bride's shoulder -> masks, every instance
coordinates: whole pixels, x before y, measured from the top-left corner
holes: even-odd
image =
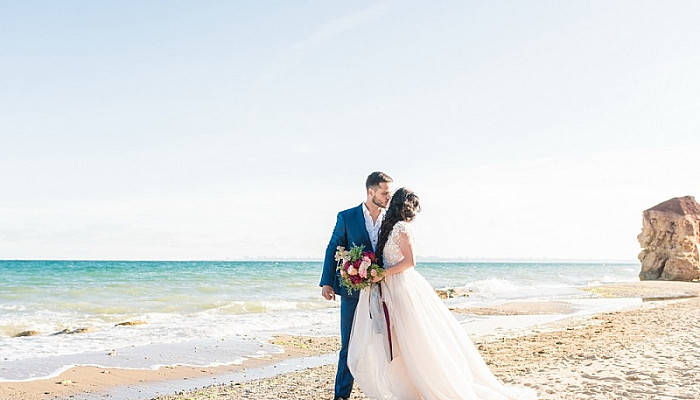
[[[394,226],[394,231],[398,233],[407,234],[405,235],[410,235],[412,234],[410,224],[406,221],[398,221]]]
[[[396,222],[395,227],[399,228],[400,229],[404,229],[408,228],[409,224],[407,221],[402,221],[404,220]]]

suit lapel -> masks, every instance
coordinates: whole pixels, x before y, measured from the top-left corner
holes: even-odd
[[[365,239],[365,244],[369,246],[369,249],[365,249],[365,251],[375,251],[372,247],[371,242],[368,231],[367,232],[366,226],[363,209],[363,205],[361,203],[356,209],[356,217],[355,219],[358,225],[356,228],[358,232],[362,232]]]

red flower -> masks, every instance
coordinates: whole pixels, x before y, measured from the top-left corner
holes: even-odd
[[[368,257],[372,263],[376,263],[377,259],[375,253],[373,252],[368,251],[362,253],[363,257]]]

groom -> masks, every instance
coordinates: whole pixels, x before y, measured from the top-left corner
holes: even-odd
[[[326,251],[320,285],[322,289],[322,296],[328,300],[335,300],[337,293],[341,298],[340,316],[341,346],[335,382],[335,400],[349,399],[354,380],[347,366],[348,347],[354,315],[359,296],[359,291],[350,292],[340,285],[339,276],[336,272],[335,254],[338,246],[343,246],[348,251],[353,245],[362,246],[367,251],[376,249],[379,230],[391,196],[390,185],[393,181],[389,176],[382,172],[373,172],[367,177],[366,184],[367,197],[365,202],[356,207],[338,213],[336,224]]]

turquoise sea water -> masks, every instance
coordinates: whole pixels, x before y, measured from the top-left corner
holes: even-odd
[[[321,262],[256,262],[30,261],[0,261],[0,380],[24,380],[50,376],[72,365],[85,364],[138,368],[153,368],[160,365],[179,364],[206,365],[236,362],[243,358],[277,350],[260,342],[274,333],[332,335],[338,332],[338,303],[321,299],[318,284]],[[566,263],[419,263],[417,268],[434,287],[465,287],[475,292],[471,297],[447,300],[450,306],[477,306],[509,301],[580,299],[590,298],[580,287],[603,283],[636,281],[638,269],[636,264]],[[29,330],[39,331],[37,336],[15,338],[16,333]],[[54,335],[66,329],[70,331],[86,328],[86,333]],[[115,326],[125,321],[142,321],[146,324],[132,326]]]

